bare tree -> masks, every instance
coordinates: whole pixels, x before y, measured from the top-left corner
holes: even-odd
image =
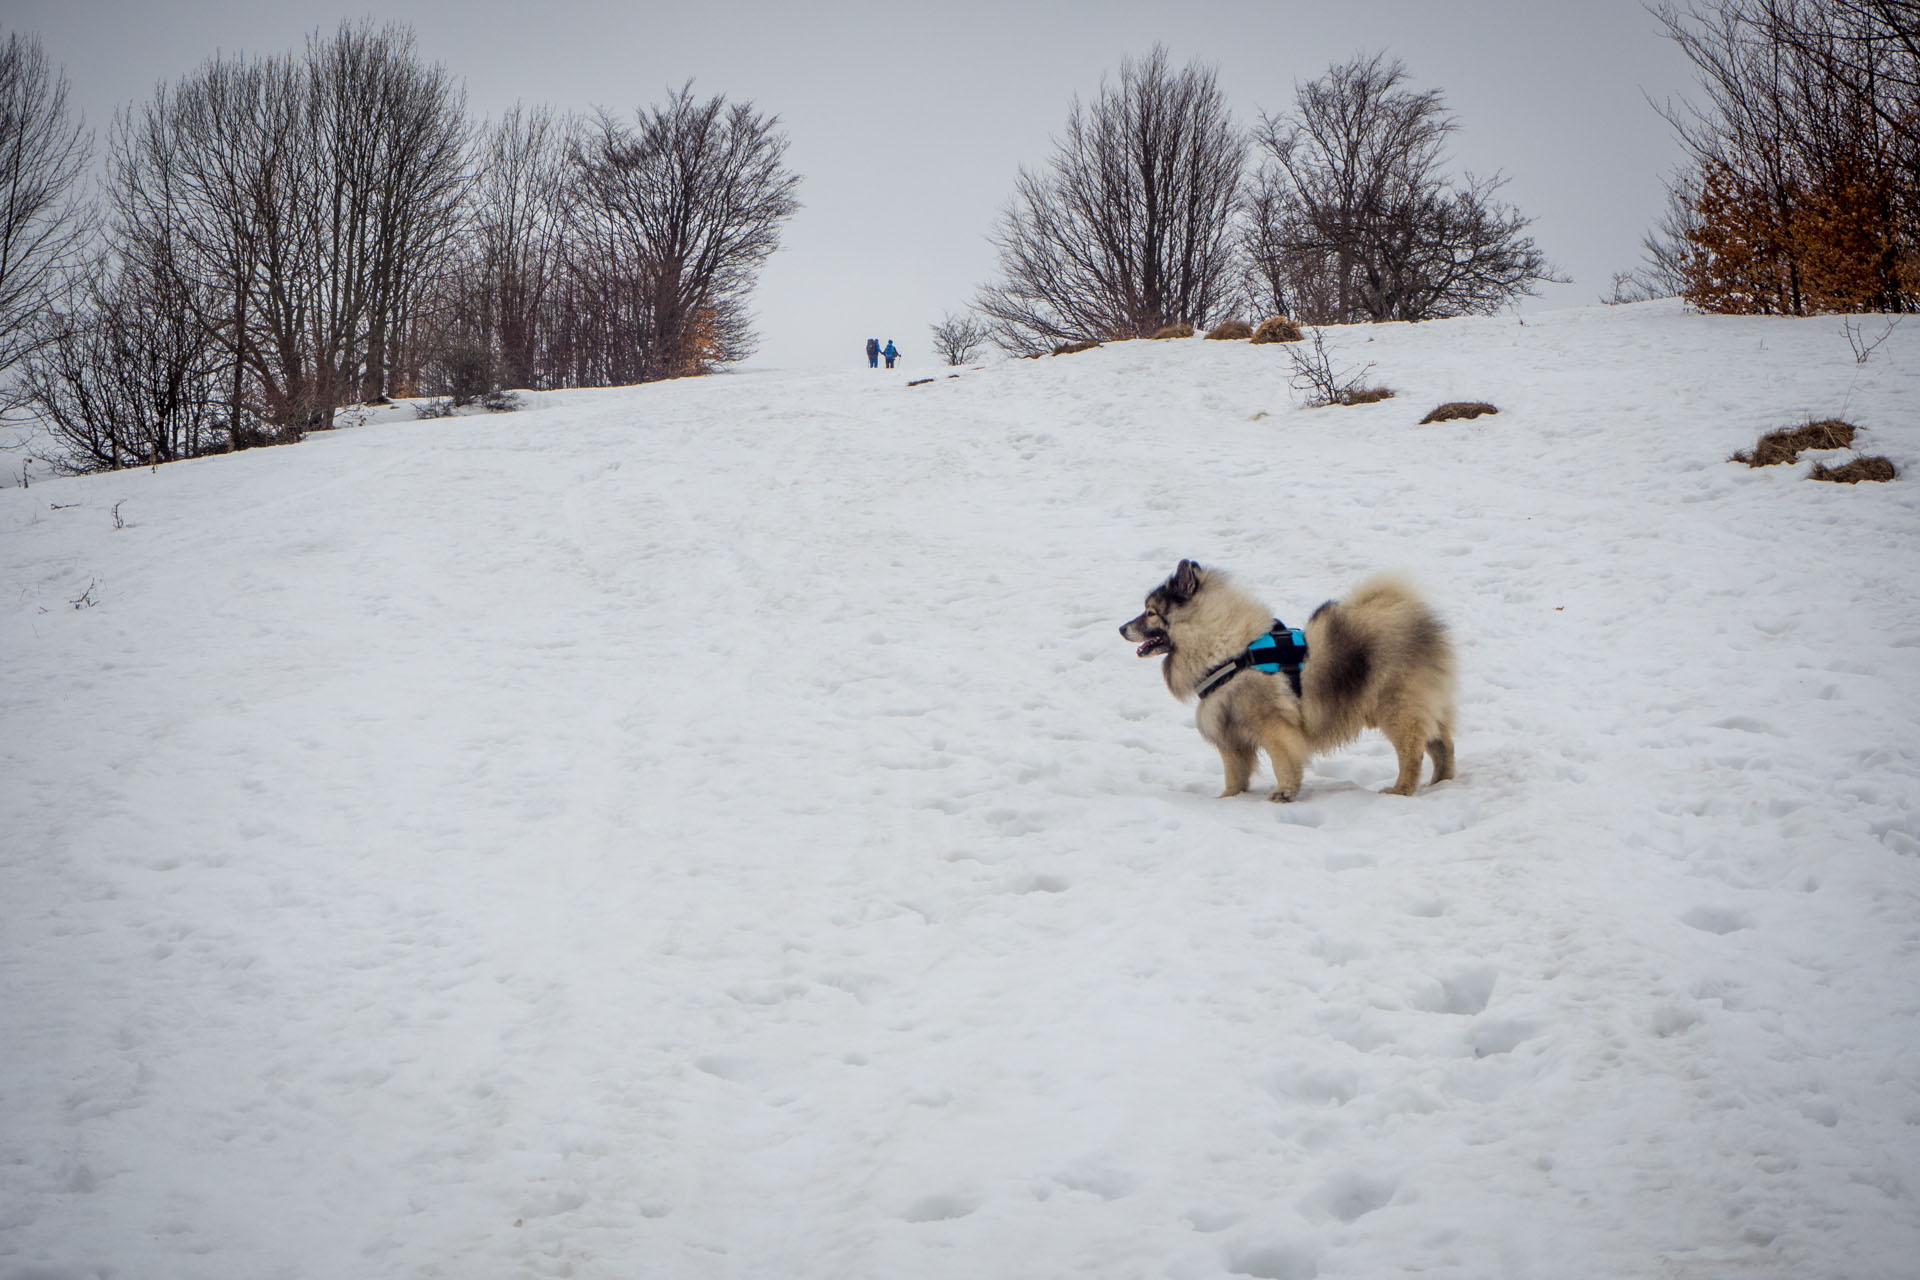
[[[994,236],[1002,280],[982,289],[976,305],[1001,347],[1027,355],[1063,342],[1149,336],[1170,323],[1208,325],[1230,304],[1234,269],[1232,226],[1246,152],[1245,138],[1233,122],[1212,69],[1194,63],[1175,73],[1158,45],[1142,62],[1123,61],[1118,86],[1105,85],[1090,107],[1075,99],[1048,171],[1020,171],[1015,193]]]
[[[696,102],[689,82],[658,107],[641,109],[632,127],[602,110],[570,147],[572,219],[568,252],[578,291],[613,323],[601,327],[600,338],[631,349],[633,381],[682,376],[745,358],[754,349],[747,304],[761,264],[778,246],[780,225],[797,210],[798,177],[784,166],[788,143],[776,116],[757,114],[750,103],[728,104],[722,96]]]
[[[343,393],[358,370],[358,399],[374,403],[385,398],[390,337],[408,320],[423,279],[446,262],[456,231],[468,176],[465,152],[467,129],[462,95],[446,69],[419,61],[411,31],[393,24],[377,30],[365,22],[342,25],[331,38],[310,37],[306,62],[326,172],[333,175],[335,198],[326,205],[324,273],[339,288],[335,310],[341,322]]]
[[[562,250],[568,125],[548,108],[516,106],[479,135],[469,217],[473,237],[464,263],[467,300],[461,309],[459,344],[487,352],[494,380],[507,387],[551,386],[543,369],[546,313]]]
[[[1506,179],[1468,176],[1453,184],[1443,173],[1446,138],[1457,128],[1438,90],[1416,92],[1405,87],[1405,64],[1376,54],[1331,67],[1324,77],[1298,87],[1292,116],[1263,116],[1257,135],[1265,160],[1251,197],[1247,252],[1276,307],[1313,322],[1416,320],[1495,311],[1539,282],[1559,279],[1524,231],[1532,222],[1493,197]]]
[[[949,312],[944,314],[940,322],[929,326],[934,351],[950,366],[962,365],[973,359],[978,351],[991,336],[986,326],[970,315],[959,315]]]
[[[92,139],[69,110],[67,79],[51,67],[37,39],[10,32],[0,47],[0,376],[33,351],[47,330],[34,322],[56,305],[68,272],[82,252],[91,229],[90,216],[79,198],[78,182],[88,162]]]

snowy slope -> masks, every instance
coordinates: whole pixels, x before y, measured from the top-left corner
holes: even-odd
[[[161,1277],[1356,1277],[1907,1277],[1920,1249],[1920,327],[1907,325],[1861,367],[1834,320],[1712,319],[1658,305],[1331,332],[1334,347],[1401,395],[1360,409],[1297,409],[1278,347],[1166,341],[964,371],[765,373],[536,398],[517,415],[367,426],[282,448],[0,493],[0,1278]],[[1216,798],[1218,760],[1115,628],[1182,555],[1225,566],[1290,621],[1377,567],[1409,570],[1453,625],[1464,658],[1458,780],[1401,800],[1379,737],[1313,764],[1299,804]],[[1909,477],[1847,488],[1723,461],[1762,430],[1841,413]],[[1498,417],[1416,427],[1428,407],[1458,397],[1495,401]]]

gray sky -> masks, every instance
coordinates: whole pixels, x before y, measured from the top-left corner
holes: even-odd
[[[149,98],[155,85],[192,71],[217,51],[267,53],[297,49],[309,32],[366,16],[412,26],[422,55],[463,78],[472,115],[495,115],[518,99],[576,111],[603,105],[625,115],[692,77],[696,94],[720,93],[783,117],[803,204],[763,274],[755,300],[761,344],[754,366],[857,366],[866,337],[896,340],[909,367],[930,363],[926,325],[963,306],[995,268],[989,234],[1022,165],[1043,167],[1075,94],[1089,99],[1125,59],[1164,42],[1174,64],[1209,62],[1241,122],[1290,107],[1294,85],[1357,53],[1383,48],[1407,62],[1414,87],[1442,89],[1460,127],[1451,148],[1459,168],[1509,176],[1503,197],[1536,220],[1530,234],[1572,283],[1547,287],[1531,307],[1586,305],[1608,289],[1611,272],[1639,265],[1639,239],[1663,208],[1662,176],[1679,158],[1668,128],[1647,103],[1689,91],[1687,65],[1637,0],[1235,0],[1212,3],[1059,0],[934,6],[746,1],[708,4],[564,0],[392,0],[380,7],[267,0],[3,0],[8,28],[39,34],[102,142],[114,108]]]

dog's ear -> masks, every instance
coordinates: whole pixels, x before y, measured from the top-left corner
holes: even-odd
[[[1189,600],[1198,592],[1200,585],[1201,566],[1190,560],[1184,558],[1168,581],[1168,590],[1182,602]]]

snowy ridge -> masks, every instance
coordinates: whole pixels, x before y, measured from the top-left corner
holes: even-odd
[[[1835,320],[1715,319],[1660,304],[1331,332],[1397,399],[1353,409],[1297,410],[1276,347],[1149,341],[981,370],[746,374],[627,390],[541,394],[520,415],[371,425],[284,448],[0,492],[0,920],[0,1277],[1267,1277],[1901,1277],[1920,1253],[1920,498],[1920,330],[1908,325],[1857,366]],[[1463,660],[1458,780],[1400,800],[1380,737],[1312,764],[1298,804],[1215,799],[1217,760],[1116,629],[1181,555],[1224,566],[1290,620],[1379,567],[1408,570],[1453,626]],[[1850,488],[1723,461],[1765,429],[1838,413],[1909,475]],[[1491,399],[1499,416],[1415,427],[1448,399]]]

